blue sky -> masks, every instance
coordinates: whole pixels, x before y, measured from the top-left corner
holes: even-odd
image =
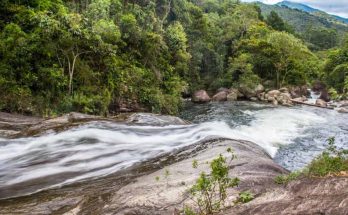
[[[331,14],[338,15],[343,17],[348,18],[348,0],[291,0],[289,1],[300,3],[302,3],[312,7],[315,8],[319,9]],[[274,4],[283,0],[258,0],[267,4]],[[254,0],[243,0],[241,1],[249,2],[256,1]]]

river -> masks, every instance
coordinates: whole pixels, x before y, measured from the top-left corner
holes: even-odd
[[[327,137],[335,136],[337,147],[348,149],[348,115],[337,113],[336,111],[304,106],[286,107],[276,107],[266,104],[246,102],[220,103],[213,103],[198,105],[187,102],[179,117],[191,121],[192,125],[148,126],[132,125],[108,122],[92,122],[58,133],[51,133],[43,136],[13,139],[0,139],[0,199],[25,195],[47,189],[102,177],[180,148],[191,145],[210,137],[219,137],[248,140],[254,142],[264,148],[274,159],[277,163],[290,170],[296,170],[304,167],[317,155],[325,149]]]

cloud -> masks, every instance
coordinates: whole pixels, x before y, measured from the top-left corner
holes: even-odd
[[[331,14],[338,15],[343,17],[348,18],[348,2],[345,0],[291,0],[289,1],[300,3],[302,3],[312,7],[315,8],[319,9]],[[259,0],[262,2],[268,4],[274,4],[279,2],[282,0]],[[253,0],[243,0],[246,2],[251,2],[255,0]]]

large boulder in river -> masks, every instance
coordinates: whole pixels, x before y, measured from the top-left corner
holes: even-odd
[[[237,90],[243,94],[246,99],[251,99],[253,97],[257,97],[258,94],[264,92],[264,88],[263,85],[259,84],[254,87],[250,87],[245,85],[240,85],[239,89]]]
[[[317,99],[315,104],[318,106],[323,107],[327,107],[327,102],[325,102],[325,101],[321,99]]]
[[[330,97],[328,91],[325,89],[323,89],[320,93],[319,99],[326,101],[324,102],[329,102],[330,101]]]
[[[301,86],[299,86],[291,87],[289,90],[292,98],[295,98],[306,97],[310,96],[310,91],[309,91],[307,86],[305,85]]]
[[[319,81],[315,81],[312,85],[312,91],[316,92],[320,92],[325,89],[326,89],[326,84],[322,83],[324,82]]]
[[[292,105],[291,96],[289,93],[281,93],[280,95],[276,97],[277,100],[280,105],[289,106],[291,106]]]
[[[234,91],[231,91],[227,96],[227,101],[234,101],[238,100],[238,92]]]
[[[200,91],[196,91],[193,95],[192,98],[192,102],[199,103],[206,103],[210,101],[211,99],[208,94],[205,90],[198,90]]]
[[[227,101],[227,97],[228,93],[225,91],[221,91],[219,92],[212,97],[212,100],[215,101],[221,102],[223,101]]]
[[[183,125],[188,124],[187,122],[178,117],[166,115],[162,115],[150,113],[135,113],[131,115],[126,120],[127,123],[134,124],[146,125],[157,126],[176,125]]]

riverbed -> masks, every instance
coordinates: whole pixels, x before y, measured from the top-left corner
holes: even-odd
[[[106,122],[92,122],[58,133],[52,132],[41,136],[12,139],[0,138],[0,199],[31,194],[39,191],[63,186],[83,181],[89,181],[122,171],[132,166],[194,144],[212,137],[221,137],[235,139],[249,140],[261,146],[279,164],[289,170],[296,170],[302,168],[326,148],[326,138],[334,136],[338,147],[348,149],[348,115],[337,113],[336,111],[303,106],[287,107],[275,107],[269,104],[246,102],[233,102],[201,104],[199,105],[188,102],[183,107],[180,117],[193,123],[186,125],[168,125],[164,126],[144,125],[136,125],[124,123]]]

